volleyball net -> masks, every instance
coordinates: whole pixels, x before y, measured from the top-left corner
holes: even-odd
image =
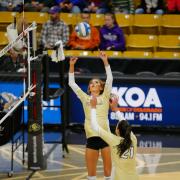
[[[6,115],[0,119],[0,124],[4,122],[9,115],[11,115],[15,110],[28,96],[35,87],[37,85],[32,85],[31,82],[31,73],[30,75],[31,69],[30,71],[31,65],[31,61],[34,60],[34,57],[31,57],[30,42],[30,32],[31,32],[36,29],[36,27],[35,23],[33,23],[18,36],[15,38],[13,38],[17,35],[12,32],[13,31],[8,32],[10,35],[11,42],[0,51],[0,61],[1,67],[0,65],[1,79],[2,83],[0,85],[1,111],[5,111]],[[25,44],[26,41],[26,46]]]
[[[42,169],[46,166],[44,162],[43,147],[43,138],[42,134],[43,128],[42,119],[41,78],[41,59],[37,56],[35,56],[36,46],[36,32],[36,25],[37,24],[33,23],[25,29],[18,35],[14,24],[11,25],[10,29],[7,29],[7,33],[9,41],[9,44],[3,48],[0,52],[0,61],[1,65],[0,72],[1,73],[0,80],[0,94],[1,108],[3,116],[1,116],[0,122],[1,130],[5,129],[4,125],[7,120],[11,124],[15,124],[18,120],[15,118],[11,118],[15,112],[19,112],[18,109],[22,104],[26,104],[28,116],[27,115],[28,135],[28,141],[27,145],[28,149],[28,168],[33,170]],[[21,118],[20,115],[17,117]]]

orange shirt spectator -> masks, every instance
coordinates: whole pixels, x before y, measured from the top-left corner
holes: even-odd
[[[90,26],[91,28],[91,32],[90,36],[86,37],[79,37],[75,31],[74,30],[70,36],[70,39],[68,45],[71,49],[91,50],[96,49],[99,45],[100,41],[100,37],[98,29],[96,27]],[[81,16],[83,22],[85,22],[89,23],[90,18],[90,14],[86,13],[82,13]]]

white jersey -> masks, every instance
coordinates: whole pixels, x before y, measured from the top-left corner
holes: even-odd
[[[109,100],[112,87],[112,80],[113,80],[110,66],[106,66],[105,68],[107,76],[107,78],[104,89],[103,93],[97,97],[97,111],[98,123],[107,131],[109,131],[108,115],[109,107]],[[85,121],[84,125],[87,139],[88,138],[94,136],[99,136],[98,133],[92,130],[90,122],[91,118],[91,109],[90,102],[91,96],[82,91],[79,86],[75,83],[74,77],[74,73],[69,73],[69,84],[70,86],[81,101],[81,102],[83,106],[85,117]]]

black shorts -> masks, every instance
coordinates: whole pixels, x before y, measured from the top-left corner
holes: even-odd
[[[97,136],[93,136],[95,137],[91,137],[87,139],[86,148],[88,148],[96,150],[102,149],[109,146],[103,139]]]

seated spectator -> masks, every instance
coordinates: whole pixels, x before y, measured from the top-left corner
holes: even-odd
[[[0,0],[0,11],[18,11],[22,10],[23,2],[23,0],[12,0],[6,1],[8,0]]]
[[[100,49],[103,50],[109,50],[124,51],[125,49],[125,40],[124,36],[123,31],[117,24],[115,18],[116,17],[112,14],[108,13],[109,14],[105,14],[105,25],[101,28],[100,29],[100,41],[101,39],[100,45]]]
[[[0,63],[0,71],[7,72],[20,72],[22,69],[24,65],[24,63],[23,56],[19,54],[15,51],[12,48],[9,52],[9,54],[2,57],[1,56]]]
[[[99,32],[97,28],[92,26],[93,25],[90,25],[91,29],[91,33],[90,36],[86,37],[79,37],[75,31],[74,30],[70,36],[70,39],[68,45],[71,49],[75,49],[88,50],[92,50],[97,49],[97,48],[99,45],[100,41]],[[88,13],[82,13],[81,16],[82,22],[87,22],[89,25],[90,19],[90,14]]]
[[[61,10],[61,12],[78,13],[80,13],[82,8],[85,6],[85,0],[56,0],[56,2],[60,8]]]
[[[8,92],[1,92],[0,95],[0,112],[2,111],[7,112],[18,102],[18,98],[13,94]]]
[[[59,7],[55,6],[53,6],[49,11],[50,16],[50,20],[49,20],[43,25],[40,37],[40,47],[44,49],[53,49],[57,41],[62,40],[64,46],[66,45],[69,39],[69,28],[63,21],[59,19]]]
[[[25,3],[25,11],[37,12],[41,11],[39,12],[48,12],[50,7],[54,6],[55,4],[55,2],[51,0],[26,0]]]
[[[180,13],[180,0],[167,0],[167,7],[168,13],[174,13],[172,14]]]
[[[9,43],[11,43],[17,39],[19,35],[23,32],[23,29],[25,29],[29,26],[26,20],[23,16],[24,15],[22,15],[17,18],[17,22],[12,23],[8,25],[6,29],[7,31],[7,36]],[[23,54],[25,55],[27,52],[26,50],[27,48],[26,40],[19,40],[16,44],[11,50],[15,51],[12,53]],[[29,33],[30,35],[30,39],[32,35],[32,31],[30,31]]]
[[[93,13],[102,14],[106,13],[110,11],[109,8],[110,10],[109,4],[109,0],[103,0],[105,1],[101,0],[88,0],[87,3],[86,7],[87,6],[84,10],[85,11],[90,12],[88,13]]]
[[[140,4],[135,11],[135,14],[144,14],[142,13],[149,14],[163,14],[164,12],[164,4],[163,0],[141,0],[141,3]]]
[[[117,13],[129,14],[133,14],[134,12],[134,1],[132,0],[122,0],[124,1],[120,0],[112,0],[112,12]]]

